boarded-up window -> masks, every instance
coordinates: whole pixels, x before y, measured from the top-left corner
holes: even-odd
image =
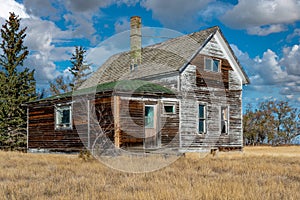
[[[206,133],[206,106],[201,104],[199,104],[198,111],[198,132],[202,134],[202,133]]]
[[[71,105],[67,105],[63,106],[57,106],[55,110],[55,128],[58,129],[72,129],[72,118]]]
[[[222,106],[221,109],[221,133],[224,134],[228,134],[229,124],[229,116],[228,107],[226,106]]]

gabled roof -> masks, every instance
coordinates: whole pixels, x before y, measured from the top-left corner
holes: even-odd
[[[117,54],[110,57],[97,71],[92,74],[92,76],[83,83],[80,88],[86,88],[94,86],[100,83],[103,83],[121,80],[135,79],[139,79],[160,74],[175,73],[180,73],[189,63],[192,59],[209,41],[219,30],[219,27],[215,26],[204,30],[186,35],[171,39],[161,43],[142,48],[142,62],[135,71],[130,71],[131,58],[129,51]],[[241,66],[239,66],[243,72],[245,77],[247,77]]]

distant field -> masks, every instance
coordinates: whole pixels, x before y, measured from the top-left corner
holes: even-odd
[[[181,158],[169,166],[161,170],[149,173],[141,174],[125,173],[111,169],[96,161],[84,161],[75,155],[24,154],[13,152],[0,152],[0,199],[101,199],[246,199],[261,199],[265,200],[284,199],[300,199],[300,147],[290,147],[246,147],[242,153],[238,152],[218,153],[214,158],[211,154],[205,157],[193,153]]]

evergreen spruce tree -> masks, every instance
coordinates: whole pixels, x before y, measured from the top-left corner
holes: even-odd
[[[77,89],[87,78],[87,76],[91,73],[90,70],[90,64],[87,64],[85,61],[85,55],[86,51],[83,47],[79,46],[77,46],[75,47],[75,51],[72,55],[71,60],[72,67],[68,70],[72,73],[73,77],[72,81],[70,84],[70,85],[72,89],[73,90]]]
[[[24,39],[26,36],[26,28],[20,29],[20,18],[13,13],[10,13],[10,17],[2,27],[1,32],[2,41],[0,47],[2,50],[0,57],[0,131],[0,146],[10,146],[12,149],[16,147],[24,147],[26,144],[26,120],[27,116],[26,107],[22,106],[23,103],[36,99],[34,71],[22,66],[29,53],[26,46],[24,46]]]
[[[74,90],[76,90],[87,78],[87,76],[92,72],[88,72],[90,71],[90,65],[86,63],[84,58],[85,56],[86,50],[85,50],[80,46],[76,46],[75,49],[74,53],[72,53],[72,57],[71,57],[70,61],[72,65],[69,69],[69,72],[70,70],[72,76],[71,80],[68,78],[66,78],[61,75],[52,81],[49,81],[49,90],[51,94],[52,95],[56,95]]]

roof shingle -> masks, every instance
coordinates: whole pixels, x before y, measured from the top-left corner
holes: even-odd
[[[168,40],[164,42],[149,46],[142,49],[142,63],[136,68],[138,70],[130,71],[131,58],[130,57],[130,52],[125,52],[114,55],[109,58],[97,71],[92,74],[92,76],[83,83],[80,88],[86,88],[94,86],[103,83],[121,80],[136,79],[153,75],[177,71],[186,63],[190,60],[197,50],[201,47],[208,37],[216,32],[220,28],[216,26],[214,27],[197,32],[175,38]]]

